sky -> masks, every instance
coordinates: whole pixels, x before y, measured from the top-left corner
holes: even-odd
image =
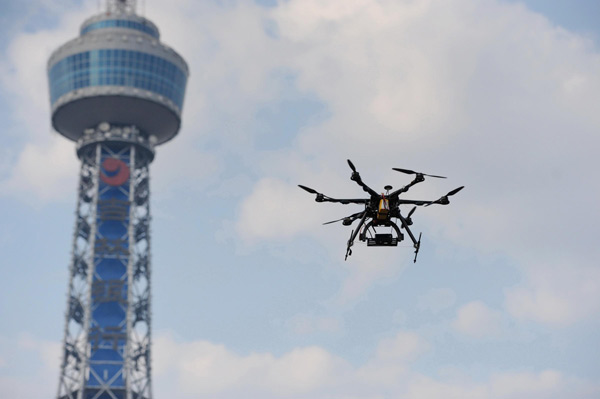
[[[152,166],[153,388],[155,398],[313,398],[317,399],[434,398],[600,398],[600,280],[598,147],[600,88],[600,5],[597,1],[485,0],[237,0],[146,0],[139,10],[159,26],[162,41],[177,50],[189,63],[190,73],[179,136],[159,148]],[[30,399],[56,396],[75,208],[78,164],[73,144],[52,130],[45,62],[55,48],[76,36],[82,20],[98,12],[100,2],[89,0],[0,1],[0,117],[3,122],[0,169],[0,395]],[[395,166],[449,177],[445,180],[431,179],[411,189],[406,198],[434,199],[458,186],[466,186],[448,205],[417,209],[412,230],[424,234],[417,264],[408,245],[386,250],[356,243],[352,256],[344,262],[348,227],[321,224],[361,210],[357,205],[318,204],[296,185],[302,183],[334,197],[355,197],[364,194],[351,180],[346,159],[352,159],[366,182],[377,190],[405,185],[412,179],[392,170]]]

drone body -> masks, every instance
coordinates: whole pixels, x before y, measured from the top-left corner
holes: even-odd
[[[392,186],[385,186],[386,193],[379,194],[364,183],[352,162],[348,159],[348,163],[352,171],[351,180],[355,181],[371,197],[363,199],[338,199],[327,196],[303,185],[298,186],[311,194],[316,194],[315,201],[320,202],[331,202],[345,204],[363,204],[365,209],[344,218],[325,223],[329,224],[341,221],[343,225],[350,226],[354,221],[359,220],[357,228],[353,230],[347,243],[346,258],[353,253],[351,249],[356,238],[370,246],[395,246],[405,238],[400,229],[404,229],[413,243],[415,250],[415,263],[420,247],[421,234],[417,240],[409,227],[413,224],[411,217],[417,206],[428,206],[434,204],[449,205],[449,197],[459,192],[464,186],[459,187],[436,200],[429,201],[425,200],[412,200],[399,198],[402,193],[406,192],[413,186],[425,180],[425,176],[437,178],[446,178],[442,176],[430,175],[405,169],[393,168],[393,170],[403,173],[416,175],[413,181],[401,188],[390,193]],[[414,205],[405,217],[400,210],[400,205]],[[377,228],[390,228],[391,233],[378,233]]]

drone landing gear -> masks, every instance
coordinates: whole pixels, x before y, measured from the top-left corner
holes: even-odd
[[[347,249],[345,257],[345,261],[347,260],[348,256],[351,256],[352,254],[351,246],[353,245],[353,238],[355,237],[354,232],[354,230],[352,230],[349,241],[348,241],[347,245]]]
[[[420,232],[418,241],[414,244],[415,250],[415,255],[413,263],[416,263],[417,258],[420,247],[421,241],[421,236],[422,232],[421,234]]]

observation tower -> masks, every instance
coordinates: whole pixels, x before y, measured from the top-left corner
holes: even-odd
[[[172,49],[161,43],[158,28],[149,20],[136,14],[136,0],[106,0],[104,12],[86,20],[82,25],[79,36],[58,48],[50,57],[47,68],[49,80],[53,127],[61,134],[76,143],[76,151],[81,163],[69,279],[62,359],[57,399],[151,399],[151,302],[149,166],[155,155],[155,147],[170,140],[178,133],[188,71],[186,61]]]

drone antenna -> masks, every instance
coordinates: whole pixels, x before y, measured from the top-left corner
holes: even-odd
[[[390,185],[386,185],[384,188],[385,191],[386,189],[386,196],[389,196],[389,192],[391,191],[393,187]]]

